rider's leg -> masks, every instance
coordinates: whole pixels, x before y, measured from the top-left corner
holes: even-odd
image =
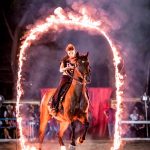
[[[63,87],[67,84],[68,84],[69,81],[70,83],[70,77],[65,75],[64,74],[61,78],[59,85],[56,91],[51,99],[49,100],[48,107],[50,107],[50,109],[53,109],[57,114],[59,105],[60,98],[62,94]]]
[[[56,106],[57,102],[58,96],[62,87],[64,84],[64,78],[62,77],[60,81],[59,85],[56,90],[54,94],[50,99],[48,105],[53,108]]]
[[[66,91],[67,88],[65,88],[69,85],[68,84],[70,85],[70,80],[71,80],[69,76],[62,76],[62,79],[59,85],[57,92],[54,96],[55,106],[56,114],[59,110],[59,106],[61,99],[63,95]]]

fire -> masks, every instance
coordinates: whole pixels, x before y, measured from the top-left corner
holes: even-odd
[[[69,30],[84,30],[90,33],[91,34],[102,34],[107,40],[111,48],[113,53],[115,70],[116,87],[116,91],[117,109],[116,116],[115,133],[114,144],[113,148],[117,150],[120,146],[121,142],[119,129],[120,113],[120,106],[122,99],[122,93],[121,88],[123,84],[123,77],[119,71],[118,67],[117,67],[120,63],[122,59],[119,53],[119,50],[116,48],[108,34],[106,33],[106,29],[104,25],[101,21],[94,19],[93,18],[89,16],[89,11],[90,10],[85,7],[81,7],[81,8],[78,14],[71,11],[67,12],[66,12],[60,7],[59,7],[54,10],[54,14],[49,16],[44,20],[37,21],[27,32],[23,38],[22,45],[21,43],[20,49],[18,74],[17,85],[17,105],[16,109],[17,115],[17,120],[20,132],[20,141],[22,150],[37,150],[35,149],[37,148],[28,146],[25,142],[25,139],[23,135],[22,128],[22,119],[20,115],[20,111],[19,108],[21,96],[23,95],[22,80],[22,74],[24,62],[26,59],[26,52],[32,43],[38,40],[46,33],[52,31],[61,32],[60,29],[61,28]]]

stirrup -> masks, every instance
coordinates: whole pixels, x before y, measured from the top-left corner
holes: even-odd
[[[47,105],[49,112],[50,112],[54,109],[56,108],[53,108],[52,99],[50,99]]]
[[[51,111],[53,116],[57,116],[57,112],[58,113],[55,108],[51,108],[53,109]]]
[[[48,102],[48,105],[52,105],[53,101],[53,98],[51,97]]]
[[[55,116],[57,116],[57,112],[58,113],[55,108],[48,106],[48,110],[50,115]]]

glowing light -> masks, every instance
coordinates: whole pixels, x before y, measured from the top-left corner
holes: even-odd
[[[30,28],[23,38],[22,45],[21,43],[20,49],[18,74],[17,85],[17,105],[16,109],[17,115],[17,120],[19,128],[20,134],[20,141],[22,149],[23,150],[36,150],[36,148],[35,147],[31,147],[26,144],[25,143],[25,137],[23,136],[22,125],[22,119],[20,115],[20,109],[19,111],[20,105],[20,101],[22,94],[23,96],[22,82],[23,76],[22,78],[23,65],[26,58],[27,49],[31,46],[32,43],[40,39],[46,32],[51,31],[61,32],[60,28],[61,29],[63,29],[72,30],[70,29],[77,30],[84,30],[90,33],[91,34],[102,34],[107,40],[111,48],[113,53],[115,70],[116,87],[116,91],[117,109],[116,115],[115,132],[114,145],[111,149],[117,149],[119,148],[121,143],[119,126],[120,118],[120,105],[122,100],[122,96],[123,92],[121,90],[122,85],[124,84],[123,80],[124,78],[119,71],[117,66],[121,63],[122,59],[119,53],[119,51],[113,43],[111,39],[107,33],[106,34],[106,29],[104,25],[101,24],[101,21],[99,21],[95,20],[87,14],[91,13],[88,11],[90,10],[85,7],[81,7],[80,11],[81,13],[80,14],[76,14],[73,12],[66,12],[61,8],[59,7],[55,9],[54,14],[49,16],[43,21],[42,20],[38,21],[35,25]]]

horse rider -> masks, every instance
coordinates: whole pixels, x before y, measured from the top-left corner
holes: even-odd
[[[67,54],[62,60],[60,64],[60,70],[59,70],[62,74],[59,84],[59,85],[54,94],[50,99],[48,103],[48,109],[53,111],[53,113],[57,114],[59,110],[60,102],[60,100],[61,102],[65,93],[66,93],[70,86],[72,82],[72,78],[73,76],[74,70],[76,63],[77,58],[76,55],[76,50],[74,45],[73,44],[69,44],[67,45],[65,50]]]

